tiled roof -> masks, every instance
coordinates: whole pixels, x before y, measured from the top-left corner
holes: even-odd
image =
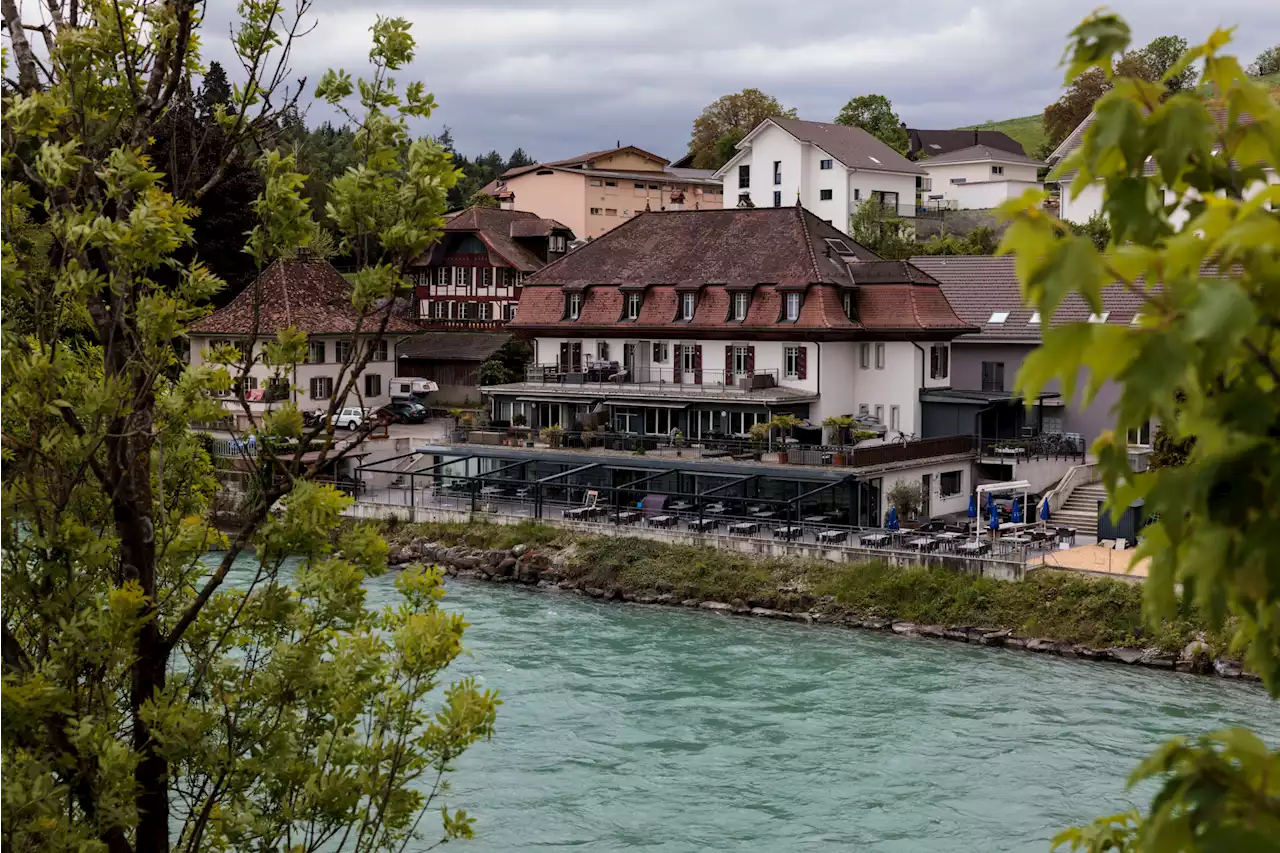
[[[1003,132],[992,130],[942,130],[908,129],[912,153],[921,152],[928,156],[933,157],[976,145],[983,145],[1006,152],[1025,154],[1023,146]]]
[[[1023,154],[1010,152],[983,144],[978,144],[935,156],[930,156],[920,162],[926,170],[932,165],[944,165],[950,163],[960,163],[991,160],[996,162],[1029,165],[1039,167],[1045,164]]]
[[[615,331],[679,334],[686,327],[703,335],[774,334],[794,337],[796,328],[847,338],[866,336],[867,331],[932,333],[943,337],[970,329],[953,312],[935,281],[907,263],[883,260],[801,207],[643,213],[525,279],[516,320],[508,327],[527,330],[576,330],[611,328]],[[745,322],[727,321],[733,287],[752,289],[750,305]],[[806,294],[796,323],[778,322],[787,289],[804,289]],[[639,319],[623,322],[624,286],[643,286],[644,296]],[[697,289],[698,305],[692,322],[675,322],[680,290]],[[581,312],[577,321],[563,319],[567,291],[583,292]],[[842,288],[854,289],[857,320],[850,320],[844,313]]]
[[[1006,256],[929,256],[912,258],[911,262],[938,281],[949,302],[961,319],[980,328],[979,332],[962,336],[958,341],[993,341],[1040,343],[1043,323],[1031,323],[1035,310],[1024,305],[1015,270],[1015,257]],[[1140,310],[1144,298],[1117,284],[1102,288],[1102,300],[1109,324],[1127,325]],[[1093,312],[1077,293],[1066,297],[1053,318],[1052,326],[1088,320]],[[993,315],[1008,312],[1003,322],[992,323]]]
[[[277,331],[291,327],[310,334],[342,334],[354,332],[358,325],[363,332],[375,333],[381,322],[381,315],[376,313],[364,317],[353,307],[351,286],[327,260],[293,259],[277,259],[226,306],[191,325],[190,333],[200,335],[220,334],[245,335],[253,332],[255,302],[258,306],[258,336],[273,337]],[[418,327],[393,314],[386,327],[387,333],[406,334],[417,333]]]
[[[806,121],[795,119],[771,118],[766,119],[800,140],[817,146],[831,155],[847,167],[860,169],[911,174],[925,174],[923,169],[865,130],[840,124]]]
[[[574,238],[571,229],[556,220],[543,218],[532,212],[497,208],[486,208],[476,206],[462,211],[448,220],[442,230],[447,233],[473,233],[497,256],[497,260],[525,273],[531,273],[541,268],[546,263],[530,250],[516,242],[517,238],[546,237],[556,230],[564,231],[567,238]],[[414,262],[418,265],[440,265],[449,247],[441,241]]]
[[[454,361],[484,361],[512,339],[512,335],[502,333],[453,331],[429,331],[418,335],[396,349],[398,357],[425,360]]]

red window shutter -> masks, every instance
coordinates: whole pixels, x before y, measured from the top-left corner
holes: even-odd
[[[563,372],[569,370],[569,346],[568,342],[561,342],[560,347],[560,353],[558,369]]]
[[[732,377],[734,374],[734,348],[731,344],[725,347],[725,370],[726,384],[732,381]]]
[[[749,373],[753,373],[755,369],[755,347],[752,346],[747,347],[746,360],[746,371]]]
[[[798,379],[803,380],[807,379],[807,347],[802,346],[798,348],[797,369],[797,373]]]
[[[702,384],[702,345],[693,345],[694,384]]]
[[[680,382],[682,373],[681,369],[682,363],[682,346],[679,344],[672,345],[673,379],[676,383]]]

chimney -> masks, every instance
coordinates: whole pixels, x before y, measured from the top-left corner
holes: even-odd
[[[505,210],[515,210],[515,194],[512,192],[508,192],[501,198],[501,208]]]

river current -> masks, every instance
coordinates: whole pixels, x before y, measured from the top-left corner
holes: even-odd
[[[1125,793],[1124,778],[1163,739],[1237,725],[1251,725],[1273,748],[1280,740],[1280,708],[1256,685],[891,635],[774,623],[687,610],[598,602],[573,595],[454,579],[445,602],[468,617],[467,654],[450,668],[450,678],[471,675],[502,694],[496,737],[475,746],[458,762],[447,803],[476,817],[477,840],[451,845],[462,851],[813,851],[1044,851],[1057,829],[1148,802],[1151,788]],[[368,604],[378,606],[394,597],[391,575],[372,583]]]

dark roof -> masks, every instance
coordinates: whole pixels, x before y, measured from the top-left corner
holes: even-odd
[[[1030,322],[1036,310],[1024,304],[1016,273],[1014,255],[998,256],[929,256],[912,258],[910,262],[937,280],[951,305],[963,321],[981,328],[978,332],[961,336],[960,342],[975,341],[1040,343],[1042,324]],[[1102,300],[1108,323],[1123,325],[1130,324],[1143,303],[1143,297],[1117,284],[1102,288]],[[1053,326],[1088,320],[1093,313],[1082,297],[1074,293],[1067,296],[1053,318]],[[1003,323],[991,323],[994,313],[1009,312]]]
[[[573,239],[573,232],[568,227],[553,219],[542,218],[533,212],[476,206],[463,210],[448,220],[442,230],[447,234],[471,233],[476,235],[500,261],[524,273],[532,273],[546,264],[543,260],[527,248],[517,243],[518,239],[550,236],[553,231],[562,231],[567,238]],[[415,265],[440,265],[448,249],[447,243],[442,240],[415,261]]]
[[[955,150],[936,156],[931,156],[921,161],[926,169],[931,165],[937,165],[975,161],[995,160],[1001,162],[1019,164],[1041,167],[1045,164],[1023,154],[1011,152],[983,144],[978,144]]]
[[[555,161],[542,162],[514,168],[506,171],[500,177],[505,178],[514,177],[531,171],[553,167],[558,167],[578,169],[590,169],[592,162],[605,156],[625,151],[632,151],[659,162],[665,166],[669,164],[668,160],[636,146],[621,146],[613,148],[589,152],[573,157]]]
[[[642,213],[526,279],[513,329],[609,329],[616,331],[679,334],[684,327],[712,333],[795,334],[793,329],[820,330],[848,339],[869,331],[929,333],[944,338],[969,329],[952,311],[936,282],[906,262],[883,260],[802,207]],[[731,290],[748,289],[753,292],[746,322],[727,322]],[[779,324],[785,291],[798,289],[807,292],[797,323]],[[680,292],[692,289],[700,294],[694,321],[674,323]],[[621,321],[625,289],[645,292],[640,317],[635,321]],[[584,293],[578,321],[563,319],[566,292]],[[855,293],[856,320],[849,320],[843,309],[843,289]]]
[[[994,130],[945,130],[907,129],[910,140],[910,152],[913,156],[919,151],[930,157],[938,156],[979,144],[1004,151],[1024,155],[1025,151],[1022,145],[1003,132]]]
[[[399,358],[439,361],[485,361],[510,340],[513,335],[501,333],[453,331],[428,331],[416,336],[396,349]]]
[[[352,287],[331,264],[321,259],[277,259],[226,306],[191,325],[190,333],[204,335],[215,334],[246,335],[254,332],[255,302],[258,306],[258,336],[273,336],[277,331],[292,327],[310,334],[344,334],[354,332],[358,325],[363,333],[375,334],[381,322],[381,315],[375,312],[364,317],[352,306]],[[404,334],[417,333],[418,327],[393,314],[386,327],[387,333]]]
[[[847,167],[880,171],[914,174],[924,174],[924,170],[883,142],[861,128],[832,123],[826,123],[780,118],[770,118],[765,120],[773,123],[800,140],[818,146]]]

